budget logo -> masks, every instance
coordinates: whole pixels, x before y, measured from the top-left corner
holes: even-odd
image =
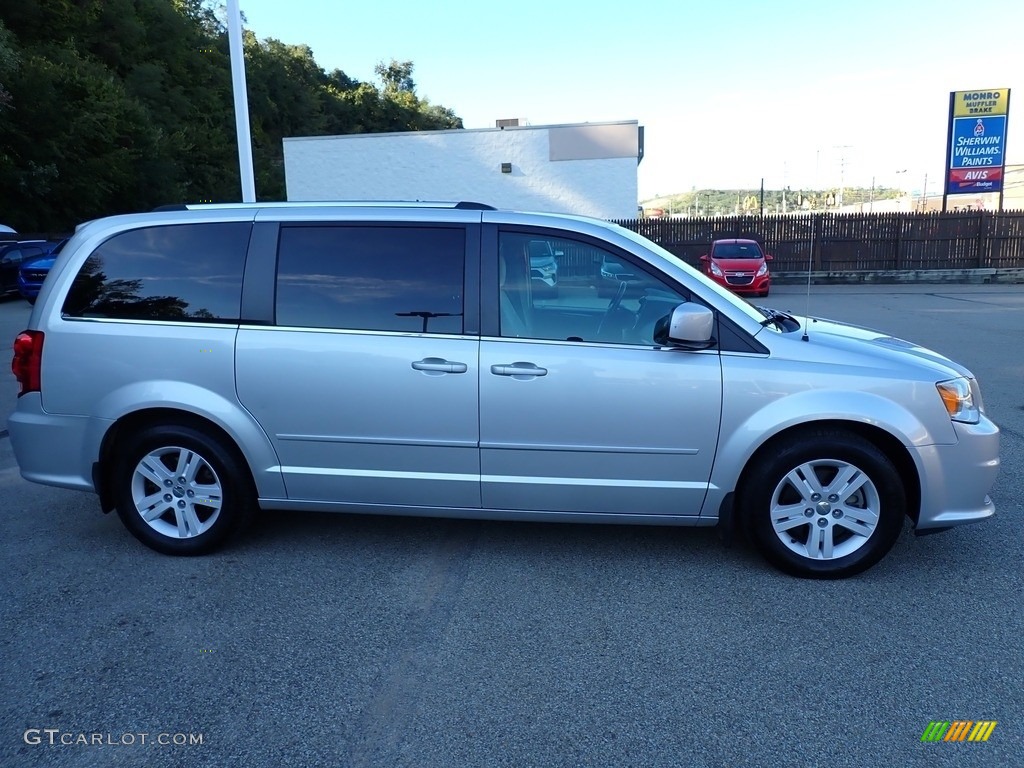
[[[961,742],[966,741],[973,742],[988,741],[998,721],[931,721],[920,738],[922,742],[931,742],[946,741]]]

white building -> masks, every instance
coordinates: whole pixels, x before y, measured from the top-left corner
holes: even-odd
[[[502,208],[580,214],[606,219],[636,218],[637,211],[637,168],[643,152],[642,131],[636,120],[616,122],[537,126],[512,125],[500,128],[285,138],[283,146],[288,201],[375,200],[474,201]]]

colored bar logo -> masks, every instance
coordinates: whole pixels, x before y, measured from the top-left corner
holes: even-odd
[[[921,742],[931,742],[946,741],[961,742],[965,741],[974,742],[988,741],[998,721],[931,721],[921,737]]]

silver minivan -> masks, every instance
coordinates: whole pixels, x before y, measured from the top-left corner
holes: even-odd
[[[917,532],[932,532],[991,517],[995,509],[987,494],[998,471],[998,429],[985,415],[977,382],[968,369],[934,352],[875,331],[756,308],[720,288],[659,246],[617,225],[579,217],[499,211],[480,204],[349,203],[197,206],[107,218],[82,225],[58,257],[15,349],[13,368],[22,389],[8,428],[22,475],[30,481],[98,493],[102,510],[116,510],[132,535],[162,553],[186,555],[212,551],[258,508],[520,520],[735,527],[745,532],[770,563],[794,575],[831,578],[858,574],[887,554],[908,516]],[[540,244],[559,259],[559,292],[536,298],[530,258]],[[611,289],[594,264],[620,264]]]

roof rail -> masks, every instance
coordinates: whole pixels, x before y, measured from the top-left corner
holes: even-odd
[[[470,201],[462,201],[453,206],[457,209],[466,210],[497,210],[495,207],[488,204]]]
[[[420,208],[447,208],[463,210],[497,210],[493,206],[483,203],[471,201],[422,201],[346,200],[344,201],[287,201],[243,203],[217,203],[189,204],[181,203],[162,205],[154,208],[152,212],[166,212],[192,210],[246,208],[292,208],[315,207],[397,207]]]

